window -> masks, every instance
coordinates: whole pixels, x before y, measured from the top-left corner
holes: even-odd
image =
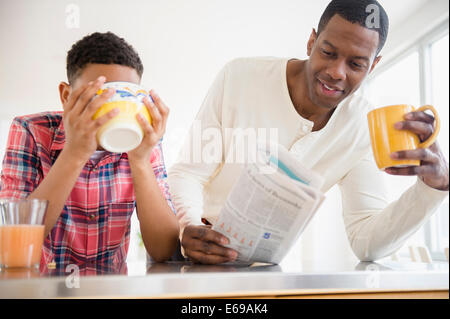
[[[414,51],[389,68],[373,79],[370,83],[369,90],[370,100],[376,107],[397,104],[408,104],[417,105],[420,101],[420,77],[418,65],[419,65],[419,55],[417,51]]]
[[[371,101],[377,107],[388,105],[408,103],[417,107],[426,104],[432,104],[437,110],[441,119],[441,131],[438,138],[438,142],[447,160],[449,156],[449,90],[449,41],[448,20],[445,23],[431,32],[413,46],[398,56],[392,59],[378,69],[369,80],[365,88]],[[400,251],[400,255],[408,254],[408,244],[414,245],[427,246],[434,260],[445,260],[444,247],[448,247],[449,227],[449,203],[448,197],[440,208],[420,230],[410,238],[407,244]],[[386,176],[392,201],[397,198],[416,181],[416,177]]]
[[[432,97],[432,104],[435,105],[441,118],[441,132],[437,141],[448,161],[449,155],[449,67],[449,34],[445,35],[437,40],[430,45],[431,57],[431,75]],[[439,212],[432,217],[430,222],[432,231],[430,238],[428,238],[428,242],[433,252],[442,252],[444,248],[449,246],[449,198],[447,197]]]

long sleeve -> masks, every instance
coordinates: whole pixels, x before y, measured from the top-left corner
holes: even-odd
[[[203,188],[221,166],[223,150],[222,141],[221,114],[223,94],[224,87],[225,67],[217,76],[208,92],[198,113],[190,129],[176,162],[169,170],[168,182],[180,225],[180,236],[182,236],[185,226],[190,224],[197,225],[201,225],[201,218],[203,211]],[[208,157],[208,145],[211,146],[211,142],[214,149],[214,157]]]
[[[40,165],[40,160],[37,154],[37,148],[33,137],[23,122],[19,119],[15,118],[11,126],[10,130],[2,168],[0,186],[0,198],[9,199],[19,199],[26,198],[37,186],[42,178],[42,173],[39,169]]]
[[[165,165],[164,160],[162,145],[162,138],[161,141],[156,145],[152,151],[150,159],[151,163],[157,182],[162,194],[165,198],[168,205],[174,213],[177,213],[173,205],[167,181],[167,174]]]
[[[400,248],[410,236],[418,230],[436,210],[448,195],[448,191],[440,191],[427,186],[418,178],[416,183],[408,189],[395,201],[388,203],[383,173],[378,170],[369,155],[360,161],[339,183],[342,196],[343,216],[348,238],[354,252],[361,261],[372,261],[388,256]]]

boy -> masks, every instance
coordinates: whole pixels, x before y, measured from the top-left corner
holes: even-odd
[[[125,81],[139,84],[143,71],[141,60],[133,48],[111,32],[88,35],[73,45],[67,56],[67,74],[69,83],[61,82],[58,88],[64,112],[47,112],[14,118],[10,131],[1,174],[0,198],[14,199],[27,198],[48,199],[49,204],[45,222],[45,237],[41,261],[41,269],[50,262],[63,263],[119,263],[125,261],[129,243],[130,219],[135,206],[137,211],[144,245],[152,258],[160,262],[169,258],[176,249],[179,229],[166,182],[167,177],[162,154],[161,139],[164,132],[169,110],[155,92],[150,92],[154,102],[147,98],[144,102],[152,118],[151,126],[144,118],[136,117],[144,131],[144,138],[137,148],[127,153],[119,154],[104,151],[97,144],[95,136],[98,128],[118,113],[114,110],[93,121],[92,115],[115,91],[109,90],[94,98],[95,94],[106,81]]]

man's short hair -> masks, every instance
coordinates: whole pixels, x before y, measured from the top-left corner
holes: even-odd
[[[331,18],[337,14],[346,20],[352,23],[357,23],[362,26],[377,31],[379,35],[379,40],[377,54],[380,52],[384,45],[388,34],[389,24],[389,20],[387,14],[382,6],[375,0],[332,0],[323,13],[319,22],[317,34],[319,35],[325,28]],[[380,14],[376,18],[377,23],[373,23],[373,19],[370,19],[372,14]],[[373,10],[376,5],[377,10]]]
[[[67,54],[66,69],[69,83],[72,84],[79,75],[84,67],[89,63],[104,64],[116,64],[130,67],[136,70],[139,76],[142,77],[143,71],[143,65],[137,53],[132,46],[128,44],[125,40],[110,32],[102,33],[96,32],[82,38],[74,44]]]

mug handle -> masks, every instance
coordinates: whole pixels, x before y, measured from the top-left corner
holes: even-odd
[[[435,120],[434,127],[434,131],[430,137],[426,140],[418,145],[419,148],[427,148],[431,146],[436,140],[437,137],[440,130],[440,119],[438,114],[435,108],[431,105],[425,105],[415,110],[418,111],[422,111],[429,110],[433,113]]]

